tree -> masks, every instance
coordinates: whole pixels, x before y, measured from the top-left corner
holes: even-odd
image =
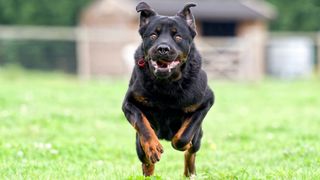
[[[276,7],[278,13],[277,17],[271,24],[271,29],[274,30],[298,31],[320,31],[320,1],[318,0],[267,0],[271,3]]]
[[[38,25],[55,25],[72,26],[77,24],[78,18],[82,10],[91,0],[0,0],[0,24],[5,24]]]
[[[4,24],[11,25],[15,24],[22,25],[44,25],[67,26],[75,26],[82,9],[91,1],[89,0],[0,0],[0,24]],[[76,71],[75,44],[74,42],[63,42],[41,41],[27,41],[19,40],[15,41],[9,40],[2,40],[0,43],[0,64],[17,64],[30,69],[56,70],[57,69],[72,73]]]

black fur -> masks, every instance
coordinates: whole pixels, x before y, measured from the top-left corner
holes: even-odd
[[[214,96],[212,90],[208,87],[206,74],[201,68],[201,57],[194,44],[193,39],[196,34],[194,19],[189,8],[195,5],[186,5],[184,9],[175,16],[170,17],[157,15],[146,3],[140,3],[137,7],[137,11],[141,12],[140,19],[140,27],[139,32],[143,41],[136,51],[135,56],[135,61],[137,65],[140,60],[146,61],[143,67],[136,65],[133,70],[128,89],[123,104],[123,110],[126,117],[130,123],[134,126],[137,131],[136,143],[138,158],[146,165],[153,164],[158,161],[162,152],[156,151],[156,147],[152,148],[154,151],[150,151],[143,149],[145,141],[153,141],[157,143],[157,139],[152,137],[153,131],[159,139],[164,139],[172,142],[173,147],[182,151],[187,150],[190,154],[199,151],[202,134],[201,124],[206,114],[214,102]],[[172,62],[180,62],[177,66],[172,69],[168,68]],[[149,176],[148,172],[144,169],[144,174]],[[169,47],[163,51],[162,46]],[[145,116],[148,122],[142,121]],[[149,122],[151,129],[147,128]],[[190,170],[190,174],[195,173]]]

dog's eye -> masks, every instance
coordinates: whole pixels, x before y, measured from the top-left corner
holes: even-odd
[[[151,40],[156,40],[158,36],[156,34],[152,34],[150,37]]]
[[[179,42],[183,39],[182,38],[180,35],[176,35],[175,38],[176,41]]]

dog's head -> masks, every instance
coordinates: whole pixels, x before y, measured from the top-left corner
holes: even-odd
[[[165,79],[174,76],[180,76],[181,72],[181,69],[187,60],[193,40],[196,34],[195,20],[190,10],[195,4],[186,4],[183,9],[174,16],[162,16],[157,14],[149,5],[144,2],[140,2],[136,8],[137,12],[140,12],[140,27],[139,32],[143,40],[142,46],[145,60],[147,62],[149,69],[154,76],[161,79]]]

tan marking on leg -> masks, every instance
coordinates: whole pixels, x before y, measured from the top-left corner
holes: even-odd
[[[144,134],[138,131],[140,142],[141,145],[143,150],[145,153],[147,160],[150,163],[148,164],[153,164],[159,161],[163,152],[163,148],[158,139],[154,131],[151,127],[149,122],[145,116],[145,115],[142,114],[142,122],[145,126],[148,134]]]
[[[182,110],[186,113],[188,113],[193,112],[197,110],[200,106],[200,104],[193,104],[193,105],[186,107]]]
[[[185,151],[184,157],[185,155],[184,166],[184,175],[187,177],[195,176],[196,172],[195,167],[195,158],[196,154],[195,153],[191,153],[189,148],[187,151]]]
[[[155,165],[153,164],[144,164],[143,162],[142,167],[143,175],[146,176],[152,176],[154,172]]]
[[[181,127],[175,135],[172,140],[172,146],[173,144],[174,148],[178,148],[176,146],[176,144],[180,139],[183,133],[184,133],[186,129],[189,125],[192,119],[191,118],[187,118],[189,119],[186,119],[183,123]],[[187,145],[180,149],[184,151],[185,150],[189,149],[192,145],[191,140]]]

